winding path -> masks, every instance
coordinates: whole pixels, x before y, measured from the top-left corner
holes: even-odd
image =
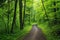
[[[37,25],[33,25],[33,27],[29,34],[26,35],[23,40],[46,40],[46,39],[42,31],[40,31],[42,30],[38,28]]]

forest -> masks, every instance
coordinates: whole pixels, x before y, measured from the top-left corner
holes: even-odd
[[[60,40],[60,0],[0,0],[0,40]]]

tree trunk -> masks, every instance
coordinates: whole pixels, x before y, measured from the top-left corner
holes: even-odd
[[[7,26],[7,31],[9,34],[9,21],[10,9],[10,0],[8,0],[8,14],[7,19],[8,17]]]
[[[22,14],[23,16],[22,11],[22,0],[19,0],[19,14],[20,24],[20,28],[22,31],[23,27],[23,21]]]
[[[15,32],[14,31],[14,25],[16,21],[16,14],[17,4],[18,0],[15,0],[15,4],[14,15],[12,24],[11,33]]]
[[[26,0],[24,0],[24,9],[23,20],[23,26],[26,24],[24,23],[25,21],[25,14],[26,4]]]
[[[47,18],[47,20],[49,20],[46,10],[46,8],[45,8],[43,0],[40,1],[42,1],[42,5],[44,9],[45,13],[45,15]]]

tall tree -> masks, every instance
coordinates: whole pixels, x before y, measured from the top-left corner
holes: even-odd
[[[25,14],[26,4],[26,0],[24,0],[24,9],[23,20],[23,26],[26,24],[24,23],[25,21]]]
[[[19,14],[20,24],[20,28],[22,31],[23,27],[23,19],[22,14],[23,16],[22,11],[22,0],[19,0]]]
[[[7,31],[9,34],[9,21],[10,9],[10,0],[8,0],[8,12],[7,19],[8,17],[7,26]]]
[[[45,16],[47,17],[47,20],[49,20],[46,9],[44,5],[44,2],[45,1],[41,0],[43,8],[45,12]]]
[[[13,33],[14,29],[14,25],[16,21],[16,14],[17,4],[18,0],[15,0],[15,3],[14,14],[12,25],[11,29],[11,33]]]

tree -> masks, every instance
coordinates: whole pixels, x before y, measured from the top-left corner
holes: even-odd
[[[8,17],[7,24],[7,31],[9,34],[9,22],[10,10],[10,1],[12,0],[8,0],[8,12],[7,19]]]
[[[24,21],[25,22],[24,18],[25,20],[25,14],[26,4],[26,0],[24,0],[24,9],[23,20],[23,26],[25,25]]]
[[[11,33],[13,33],[14,27],[15,21],[16,23],[16,14],[17,4],[18,0],[15,0],[15,3],[14,14],[12,25],[11,29]]]
[[[47,20],[49,20],[46,9],[44,5],[44,2],[45,1],[41,0],[43,8],[45,12],[45,16],[47,17]]]
[[[22,31],[23,27],[23,19],[22,14],[23,16],[22,11],[22,0],[19,0],[19,14],[20,24],[20,28]]]

